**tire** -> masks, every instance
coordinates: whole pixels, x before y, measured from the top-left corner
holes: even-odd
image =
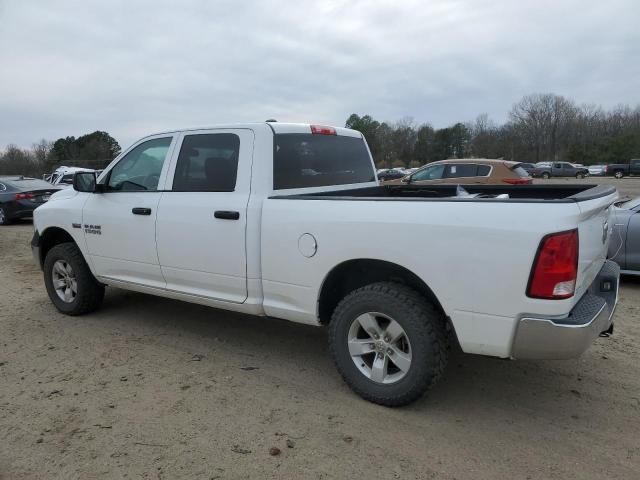
[[[583,173],[577,173],[576,176],[577,179],[583,179],[585,178],[585,174]]]
[[[8,225],[11,223],[11,219],[8,216],[5,210],[1,207],[0,208],[0,225]]]
[[[541,175],[543,179],[548,179],[550,178],[550,174],[546,172],[545,172]]]
[[[338,370],[352,390],[366,400],[389,407],[406,405],[418,399],[440,379],[446,366],[448,355],[448,345],[444,317],[421,295],[409,287],[397,283],[381,282],[365,286],[350,293],[339,303],[333,314],[329,327],[329,348]],[[369,322],[370,316],[374,318],[380,334],[377,341],[362,328],[359,319],[366,318]],[[388,384],[373,380],[375,361],[385,364]],[[403,335],[398,342],[388,341],[385,332],[391,331],[392,322],[396,322],[401,328]],[[370,351],[358,357],[350,353],[350,341]],[[404,369],[398,368],[394,362],[411,357]],[[354,326],[361,335],[353,338]],[[382,356],[381,350],[389,353]]]
[[[621,171],[619,170],[614,173],[614,177],[617,179],[622,179],[624,177],[624,173]]]
[[[78,247],[73,243],[63,243],[55,246],[47,253],[43,267],[45,284],[49,297],[56,308],[62,313],[73,316],[88,313],[95,310],[101,305],[104,295],[104,286],[96,281]],[[70,294],[67,300],[62,298],[53,282],[55,276],[58,287],[60,283],[68,285],[62,287],[62,295]],[[72,290],[75,284],[75,292]]]

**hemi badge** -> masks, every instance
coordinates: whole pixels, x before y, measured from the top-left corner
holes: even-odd
[[[81,228],[81,224],[79,223],[72,223],[72,227],[75,228]]]

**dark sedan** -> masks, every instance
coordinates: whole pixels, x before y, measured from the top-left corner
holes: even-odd
[[[640,197],[623,202],[619,202],[611,209],[608,222],[612,231],[609,241],[609,246],[608,257],[620,265],[621,273],[636,275],[640,275]]]
[[[46,181],[28,177],[18,176],[0,176],[0,225],[6,225],[17,219],[31,217],[34,209],[48,201],[51,195],[59,190]]]

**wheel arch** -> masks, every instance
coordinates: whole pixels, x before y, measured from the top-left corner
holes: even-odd
[[[318,299],[318,317],[321,324],[328,324],[332,314],[341,299],[351,292],[363,286],[380,281],[391,281],[407,285],[423,295],[446,317],[446,313],[441,303],[431,288],[417,275],[405,267],[392,262],[376,259],[361,258],[345,261],[333,267],[323,280]]]
[[[39,234],[39,245],[40,265],[44,265],[47,253],[55,246],[64,243],[74,243],[81,250],[75,239],[68,231],[63,228],[55,226],[52,226],[47,228]]]

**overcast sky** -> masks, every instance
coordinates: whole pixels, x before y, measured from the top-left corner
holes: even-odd
[[[640,0],[574,1],[520,0],[472,1],[435,0],[423,1],[205,1],[111,0],[103,2],[48,0],[0,0],[0,149],[11,142],[28,147],[33,141],[106,130],[125,147],[143,135],[164,129],[275,118],[280,121],[313,122],[341,125],[352,112],[393,121],[405,116],[440,127],[488,113],[495,121],[504,121],[511,105],[527,93],[554,92],[581,102],[610,107],[620,103],[640,104]]]

